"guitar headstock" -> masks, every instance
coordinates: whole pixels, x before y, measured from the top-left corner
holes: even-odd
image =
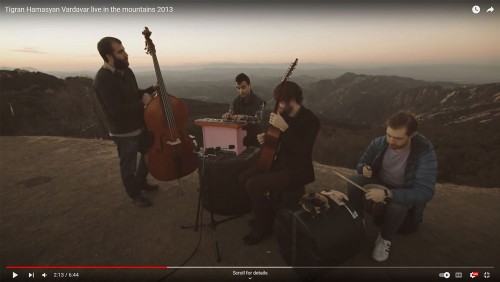
[[[287,80],[288,80],[289,76],[290,77],[298,63],[298,58],[296,58],[294,62],[291,64],[286,73],[283,79],[283,82]]]
[[[144,36],[146,41],[145,42],[145,46],[144,50],[146,50],[146,54],[153,54],[156,52],[154,43],[153,42],[150,37],[152,33],[148,28],[149,27],[145,27],[144,31],[142,33]]]

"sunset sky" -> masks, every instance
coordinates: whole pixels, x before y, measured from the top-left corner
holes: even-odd
[[[160,63],[165,66],[192,66],[215,63],[286,64],[297,57],[304,63],[365,66],[376,65],[423,64],[477,64],[500,65],[500,4],[493,13],[486,13],[488,1],[483,2],[481,14],[472,13],[472,2],[449,4],[428,2],[424,4],[398,4],[394,2],[360,1],[356,3],[341,1],[330,4],[318,1],[313,5],[302,2],[285,2],[281,1],[238,4],[215,2],[201,5],[191,2],[187,4],[171,1],[96,1],[91,2],[59,1],[1,1],[0,22],[0,67],[33,67],[40,70],[95,70],[103,63],[96,49],[97,40],[105,36],[113,36],[121,39],[128,53],[131,67],[143,67],[152,66],[151,57],[144,53],[144,39],[141,33],[145,25],[151,30]],[[76,7],[105,7],[156,7],[169,2],[175,11],[171,13],[142,14],[138,13],[87,13],[69,14],[9,13],[5,7]]]

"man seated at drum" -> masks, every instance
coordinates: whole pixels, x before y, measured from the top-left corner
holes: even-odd
[[[268,122],[282,132],[279,140],[277,157],[273,159],[271,171],[262,171],[257,167],[251,167],[239,175],[238,179],[251,199],[255,218],[252,231],[244,238],[244,242],[250,246],[263,240],[271,231],[274,217],[272,205],[266,196],[267,192],[278,193],[308,184],[314,181],[315,177],[312,159],[313,146],[320,127],[319,121],[312,111],[302,105],[302,88],[293,81],[287,81],[274,88],[274,99],[279,102],[278,113],[272,113]],[[262,145],[267,137],[266,132],[256,136]]]
[[[347,185],[348,197],[353,206],[363,215],[363,206],[369,206],[375,203],[386,203],[385,212],[378,236],[371,256],[375,261],[382,262],[388,259],[391,245],[392,235],[404,225],[407,233],[414,232],[422,220],[423,211],[427,203],[434,196],[438,164],[435,152],[430,141],[417,132],[418,123],[411,113],[404,111],[400,111],[389,117],[386,122],[386,135],[377,138],[372,141],[357,164],[357,174],[350,179],[361,186],[369,184],[380,184],[389,189],[382,189],[378,188],[369,190],[366,194],[351,184]]]
[[[263,126],[261,124],[266,103],[260,97],[253,93],[249,77],[243,73],[241,73],[236,76],[235,80],[237,84],[236,87],[238,95],[232,102],[228,111],[222,115],[222,119],[232,119],[236,121],[244,121],[249,124],[245,127],[247,134],[243,141],[243,146],[255,146],[260,147],[260,143],[256,139],[257,134],[263,131]]]

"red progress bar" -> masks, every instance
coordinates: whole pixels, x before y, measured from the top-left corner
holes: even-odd
[[[6,266],[7,269],[164,269],[168,268],[168,266]]]

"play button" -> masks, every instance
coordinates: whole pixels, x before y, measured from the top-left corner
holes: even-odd
[[[13,272],[12,274],[12,278],[15,278],[19,275],[17,273]]]

